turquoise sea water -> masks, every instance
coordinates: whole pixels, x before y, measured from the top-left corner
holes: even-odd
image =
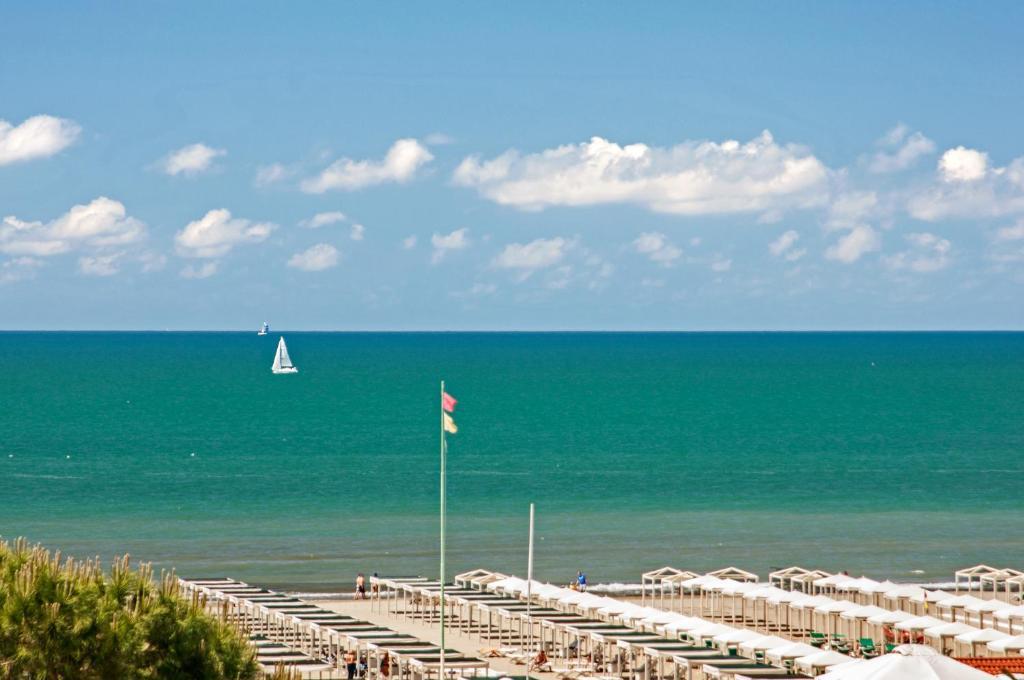
[[[528,502],[538,503],[537,575],[565,582],[581,567],[593,581],[638,580],[640,571],[668,564],[699,571],[731,564],[762,572],[794,563],[904,580],[945,580],[958,567],[979,562],[1024,568],[1024,333],[391,334],[287,333],[298,376],[273,376],[269,370],[278,334],[261,338],[252,333],[0,333],[0,355],[6,357],[0,398],[0,536],[23,535],[78,556],[129,554],[190,575],[228,575],[279,587],[307,590],[349,589],[355,571],[435,574],[437,561],[438,383],[443,377],[459,402],[449,456],[450,563],[453,571],[479,566],[525,572]]]

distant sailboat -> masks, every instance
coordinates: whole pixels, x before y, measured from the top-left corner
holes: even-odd
[[[283,337],[281,337],[278,344],[272,368],[273,374],[286,374],[297,373],[298,369],[292,363]]]
[[[270,327],[268,322],[264,321],[262,326],[258,333],[259,336],[265,336],[269,334]]]

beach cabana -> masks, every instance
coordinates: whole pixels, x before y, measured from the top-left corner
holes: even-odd
[[[652,591],[656,591],[655,586],[662,584],[662,580],[665,578],[682,574],[683,570],[668,566],[658,569],[646,572],[641,575],[641,603],[647,605],[647,595],[648,585],[650,585]],[[652,597],[655,593],[656,592],[652,592]]]
[[[794,666],[799,670],[814,676],[824,669],[852,662],[856,660],[845,654],[830,650],[820,650],[816,649],[816,651],[795,659]]]
[[[832,633],[837,632],[836,627],[833,623],[841,613],[860,608],[860,605],[848,600],[833,600],[818,606],[813,609],[813,614],[821,615],[826,624],[825,634],[831,639]]]
[[[755,658],[759,655],[763,655],[767,650],[792,644],[793,641],[773,635],[765,635],[739,644],[739,652],[744,656]]]
[[[982,583],[981,579],[983,576],[999,572],[1000,570],[984,564],[980,564],[975,566],[958,570],[954,574],[954,584],[956,592],[959,592],[962,586],[969,591],[976,589],[980,589]]]
[[[949,592],[940,590],[923,590],[923,592],[912,595],[907,599],[914,605],[915,613],[920,614],[928,614],[934,610],[939,603],[959,596]]]
[[[824,675],[818,676],[820,680],[992,680],[991,676],[948,657],[941,655],[930,647],[919,645],[901,645],[890,653],[859,663],[839,666]]]
[[[791,585],[794,589],[799,588],[800,592],[808,593],[813,590],[815,581],[833,576],[831,572],[820,570],[812,570],[805,574],[801,575],[797,575],[790,578]]]
[[[992,628],[984,628],[956,635],[954,638],[954,644],[968,645],[970,649],[970,656],[977,656],[980,644],[987,652],[987,643],[1008,638],[1012,636]]]
[[[1014,634],[1019,632],[1024,633],[1024,605],[1019,605],[1010,608],[995,612],[994,617],[999,627],[1004,627],[1007,632]]]
[[[976,627],[984,627],[986,616],[992,623],[994,614],[1000,611],[1015,609],[1014,606],[1001,600],[994,599],[991,599],[965,605],[964,610],[967,615],[969,623],[978,625]]]
[[[768,583],[775,586],[786,589],[792,589],[795,578],[805,576],[812,571],[795,565],[787,568],[774,571],[769,574]]]
[[[1018,635],[1016,636],[1003,638],[987,643],[987,648],[991,651],[1002,653],[1014,653],[1019,655],[1024,654],[1024,635]]]
[[[938,602],[936,608],[945,614],[948,613],[951,621],[955,621],[958,619],[957,612],[964,609],[970,605],[977,605],[982,604],[986,601],[969,594],[964,594],[951,597]],[[965,613],[964,618],[967,618]]]
[[[979,579],[981,589],[990,588],[997,598],[1001,587],[1005,592],[1007,599],[1009,599],[1009,580],[1016,577],[1024,576],[1024,572],[1009,568],[1004,568],[996,571],[981,575]]]
[[[819,652],[818,648],[806,643],[796,642],[788,645],[775,647],[767,650],[765,655],[767,660],[772,663],[779,664],[784,664],[792,661],[798,658]]]
[[[850,637],[857,638],[862,637],[862,626],[872,617],[887,613],[889,610],[873,605],[866,605],[840,612],[840,619],[848,622],[847,632]]]
[[[908,607],[910,603],[910,598],[916,595],[920,595],[925,592],[925,589],[915,585],[902,585],[887,591],[881,597],[891,609],[902,609]]]
[[[670,596],[670,608],[674,608],[674,595],[677,590],[680,595],[679,609],[682,611],[682,601],[685,591],[678,584],[695,578],[699,578],[701,575],[688,571],[682,571],[680,574],[668,576],[661,579],[660,591],[662,596],[662,606],[664,606],[664,594],[667,589]]]
[[[946,654],[947,648],[950,654],[955,652],[953,640],[957,635],[965,634],[974,632],[980,629],[961,622],[950,622],[924,629],[925,638],[931,640],[935,641],[937,650]]]
[[[857,580],[846,574],[835,574],[817,579],[813,581],[814,591],[815,594],[828,593],[833,593],[837,592],[837,587],[842,584]]]
[[[755,574],[733,566],[729,566],[715,571],[709,572],[707,575],[726,580],[731,580],[753,582],[759,582],[759,577]]]

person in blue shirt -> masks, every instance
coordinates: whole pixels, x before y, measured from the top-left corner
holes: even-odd
[[[586,575],[582,571],[578,571],[577,576],[577,587],[580,592],[585,592],[587,584]]]

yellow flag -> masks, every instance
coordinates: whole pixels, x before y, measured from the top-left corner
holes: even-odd
[[[455,434],[458,430],[456,425],[453,420],[447,413],[443,413],[443,426],[445,431],[449,433]]]

